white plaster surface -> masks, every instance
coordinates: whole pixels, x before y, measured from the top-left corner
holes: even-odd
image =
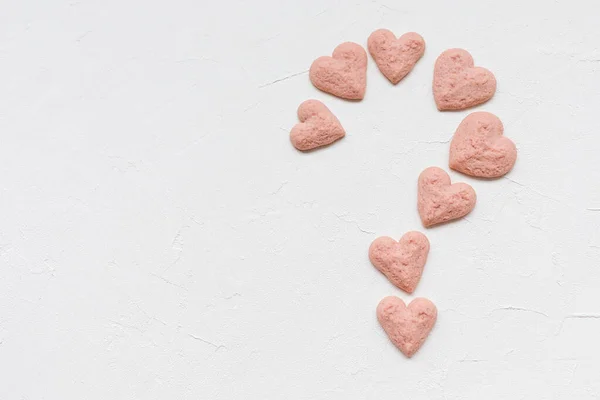
[[[132,399],[311,400],[600,399],[600,6],[598,1],[316,1],[1,0],[0,23],[0,400]],[[416,209],[416,179],[425,166],[446,166],[449,139],[467,112],[439,113],[431,94],[432,68],[437,55],[451,47],[465,48],[498,78],[498,92],[491,102],[477,108],[498,114],[520,152],[514,171],[501,180],[479,181],[451,172],[452,179],[472,183],[479,197],[475,211],[464,220],[425,231],[431,242],[430,258],[415,295],[430,298],[439,307],[439,320],[427,342],[412,360],[405,359],[388,341],[374,317],[378,301],[389,294],[408,299],[369,264],[366,249],[378,234],[399,237],[408,230],[421,229]],[[368,34],[383,26],[399,34],[415,30],[425,38],[428,49],[412,73],[394,88],[369,59],[367,95],[363,102],[346,102],[314,90],[306,73],[312,61],[346,40],[366,45]],[[343,140],[323,150],[302,155],[292,147],[287,134],[296,121],[296,107],[307,98],[321,99],[338,117],[348,133]]]

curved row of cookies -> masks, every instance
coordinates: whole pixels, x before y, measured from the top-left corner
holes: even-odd
[[[470,176],[484,178],[498,178],[509,172],[516,162],[517,151],[514,143],[503,135],[504,129],[499,117],[487,112],[475,112],[468,115],[457,128],[450,144],[448,165],[452,169]],[[436,60],[433,79],[433,94],[438,110],[461,110],[487,102],[496,92],[496,79],[488,69],[474,66],[472,55],[461,49],[451,49],[443,52]],[[415,231],[406,233],[399,241],[389,237],[378,237],[369,247],[369,260],[396,287],[410,294],[414,292],[421,278],[430,248],[430,243],[424,234]],[[477,196],[473,188],[465,183],[452,183],[448,174],[438,167],[429,167],[419,175],[417,207],[422,223],[426,228],[464,217],[474,208]],[[363,47],[355,43],[347,42],[336,47],[331,56],[318,57],[312,64],[309,72],[310,80],[318,89],[344,99],[363,100],[366,90],[367,55]],[[377,318],[391,341],[408,357],[412,357],[425,341],[437,318],[437,309],[431,301],[417,297],[408,306],[398,297],[391,296],[383,299],[377,307]],[[380,71],[392,84],[396,84],[408,75],[425,52],[425,43],[422,37],[413,31],[397,38],[390,30],[381,29],[372,33],[368,39],[368,49]],[[298,107],[299,123],[292,128],[290,135],[291,142],[298,150],[307,151],[328,145],[344,137],[346,132],[337,117],[319,100],[307,100]]]

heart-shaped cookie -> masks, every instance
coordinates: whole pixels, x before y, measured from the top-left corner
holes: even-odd
[[[399,298],[392,295],[381,300],[377,308],[377,318],[390,340],[403,354],[410,358],[418,351],[426,339],[435,324],[437,317],[437,307],[430,301],[423,298],[416,298],[407,307],[404,302]]]
[[[309,73],[310,78],[314,86],[323,91],[345,99],[356,100],[362,100],[365,94],[366,84],[367,54],[361,46],[355,43],[349,42],[341,44],[335,48],[331,57],[325,56],[317,58],[311,65]]]
[[[300,122],[293,127],[290,134],[290,139],[292,143],[298,150],[305,151],[330,144],[339,139],[345,136],[345,132],[339,121],[327,107],[321,102],[317,100],[307,100],[300,105],[297,112]]]
[[[488,101],[494,94],[496,90],[496,80],[493,74],[489,70],[479,67],[474,67],[474,62],[472,56],[466,51],[462,49],[451,49],[443,52],[436,61],[434,70],[433,89],[434,96],[437,107],[440,111],[447,110],[459,110],[468,108]]]
[[[408,293],[412,293],[416,287],[421,277],[427,258],[430,247],[427,237],[421,233],[412,231],[403,235],[399,242],[389,237],[380,237],[373,241],[369,249],[369,258],[372,264],[390,280],[394,285]]]
[[[441,223],[460,218],[466,215],[474,208],[476,201],[476,194],[472,187],[465,183],[459,183],[451,184],[451,180],[448,174],[443,170],[437,167],[429,167],[422,172],[418,179],[418,209],[422,222],[425,227],[429,227]]]
[[[512,141],[503,135],[504,128],[499,118],[489,112],[474,112],[469,115],[460,123],[453,137],[450,148],[449,168],[472,176],[490,178],[503,176],[513,168],[517,155],[516,147]]]
[[[412,32],[406,33],[398,38],[390,31],[386,29],[379,29],[372,33],[368,39],[368,48],[379,69],[383,74],[392,84],[396,84],[406,76],[413,68],[419,59],[423,56],[425,49],[425,44],[424,40],[419,34]]]

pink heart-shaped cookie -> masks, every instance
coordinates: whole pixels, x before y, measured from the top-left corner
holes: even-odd
[[[381,300],[377,308],[377,318],[390,340],[403,354],[410,358],[418,351],[426,339],[435,324],[437,317],[437,307],[430,301],[423,298],[416,298],[407,307],[404,302],[399,298],[392,295]]]
[[[474,67],[474,62],[472,56],[466,51],[462,49],[451,49],[443,52],[436,61],[434,70],[433,89],[434,96],[437,107],[440,111],[447,110],[459,110],[468,108],[488,101],[494,94],[496,90],[496,80],[493,74],[489,70],[479,67]]]
[[[476,201],[476,194],[472,187],[465,183],[458,183],[452,184],[449,175],[443,170],[437,167],[429,167],[420,174],[418,181],[418,209],[422,222],[425,227],[429,227],[441,223],[460,218],[466,215],[474,208]]]
[[[290,135],[290,139],[292,143],[298,150],[305,151],[330,144],[339,139],[345,136],[345,132],[339,121],[323,103],[317,100],[307,100],[298,107],[298,117],[301,122],[295,125],[292,129]]]
[[[427,258],[430,247],[427,237],[421,233],[412,231],[403,235],[399,242],[389,237],[380,237],[373,241],[369,249],[369,258],[372,264],[390,280],[394,285],[408,293],[412,293],[416,287],[421,277]]]
[[[512,141],[503,135],[504,128],[499,118],[489,112],[474,112],[467,116],[459,125],[453,137],[450,148],[449,168],[472,176],[488,178],[493,178],[503,176],[513,168],[517,155],[516,147]]]
[[[383,75],[393,84],[397,84],[401,80],[411,71],[419,59],[423,56],[425,49],[425,44],[424,40],[419,34],[412,32],[406,33],[398,38],[390,31],[386,29],[379,29],[371,34],[368,39],[368,47],[369,51]]]
[[[345,99],[355,100],[359,100],[363,99],[366,88],[366,80],[367,58],[366,52],[360,45],[350,42],[346,42],[341,44],[334,49],[332,57],[324,56],[318,58],[312,63],[309,73],[310,78],[314,86],[323,91]]]
[[[487,112],[479,111],[468,115],[459,125],[450,144],[450,168],[468,175],[484,178],[496,178],[505,174],[512,169],[517,159],[517,148],[511,140],[503,135],[504,127],[501,120],[493,114]]]

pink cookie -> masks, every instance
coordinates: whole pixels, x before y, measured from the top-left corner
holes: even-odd
[[[369,256],[371,263],[391,281],[394,285],[408,293],[412,293],[416,287],[421,277],[427,258],[430,247],[429,241],[423,233],[413,231],[403,235],[399,242],[389,237],[380,237],[374,240],[369,249]]]
[[[324,56],[318,58],[311,64],[309,75],[314,86],[323,91],[345,99],[356,100],[360,100],[364,97],[366,89],[366,81],[367,55],[364,49],[358,44],[350,42],[346,42],[341,44],[335,48],[332,57]]]
[[[474,62],[472,56],[466,51],[462,49],[451,49],[443,52],[436,61],[434,70],[433,89],[434,96],[437,107],[440,111],[447,110],[459,110],[468,108],[488,101],[494,94],[496,90],[496,80],[493,74],[489,70],[479,67],[474,67]]]
[[[307,100],[298,107],[298,117],[301,122],[295,125],[291,130],[290,137],[292,144],[299,150],[304,151],[327,145],[345,136],[345,132],[339,121],[323,103],[317,100]]]
[[[379,29],[371,34],[368,40],[368,47],[369,51],[383,75],[393,84],[397,84],[401,80],[411,71],[419,59],[423,56],[425,49],[425,44],[424,39],[418,34],[413,32],[405,33],[398,40],[391,31],[384,29]]]
[[[489,112],[475,112],[467,116],[457,128],[450,146],[450,156],[449,167],[455,170],[472,176],[490,178],[500,177],[510,171],[514,166],[517,155],[516,147],[512,141],[503,135],[504,128],[499,118]]]
[[[465,183],[458,183],[452,184],[449,175],[444,171],[437,167],[429,167],[420,174],[418,181],[418,209],[422,222],[425,227],[429,227],[441,223],[460,218],[466,215],[474,208],[476,201],[476,194],[472,187]]]
[[[437,317],[437,310],[435,305],[429,300],[422,298],[416,298],[407,307],[404,302],[399,298],[392,295],[381,300],[377,308],[377,318],[392,343],[405,355],[410,358],[418,351],[426,339],[435,324]]]

